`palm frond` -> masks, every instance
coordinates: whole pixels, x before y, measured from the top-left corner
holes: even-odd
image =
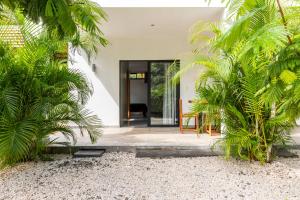
[[[32,140],[34,137],[38,128],[36,122],[30,120],[16,121],[12,121],[1,116],[0,121],[0,157],[4,164],[9,164],[14,163],[18,161],[26,159],[30,151],[30,147],[32,143]]]

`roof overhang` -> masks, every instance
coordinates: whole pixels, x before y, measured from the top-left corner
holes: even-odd
[[[105,22],[101,28],[108,39],[115,38],[129,39],[140,38],[155,39],[159,38],[161,39],[173,37],[176,38],[187,38],[189,31],[192,25],[199,21],[211,22],[218,21],[223,18],[224,8],[222,7],[138,7],[109,7],[104,9],[108,16],[108,22]]]
[[[93,0],[103,7],[224,7],[224,2],[223,4],[221,0],[211,0],[211,1],[208,6],[208,4],[209,0]]]

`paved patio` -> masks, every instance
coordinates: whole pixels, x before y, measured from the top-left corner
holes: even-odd
[[[180,133],[178,128],[158,128],[148,127],[144,128],[128,127],[123,128],[103,128],[103,131],[102,135],[96,143],[92,144],[87,134],[83,136],[78,134],[77,139],[76,146],[101,146],[105,147],[110,146],[114,147],[119,146],[137,147],[144,146],[159,146],[166,147],[170,146],[187,147],[208,147],[215,143],[222,136],[211,136],[207,134],[199,134],[198,136],[193,132],[186,132],[183,134]],[[298,127],[292,131],[293,145],[300,145],[300,127]],[[63,142],[67,140],[64,137],[58,134],[53,137],[58,137],[60,138],[56,141]]]
[[[300,147],[300,126],[298,125],[293,131],[292,129],[291,135],[293,140],[291,145],[296,145]]]
[[[101,137],[99,139],[95,144],[91,144],[90,140],[87,134],[83,136],[78,135],[77,138],[76,146],[209,146],[213,144],[221,136],[210,136],[207,134],[198,134],[198,135],[194,132],[186,132],[183,134],[180,133],[178,128],[164,128],[158,127],[144,128],[128,127],[123,128],[103,128],[103,132]],[[54,137],[60,136],[57,141],[61,142],[66,141],[64,137],[58,134]]]

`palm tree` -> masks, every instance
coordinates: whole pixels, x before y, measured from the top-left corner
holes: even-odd
[[[236,1],[227,1],[229,21],[232,21],[228,29],[224,30],[221,25],[200,23],[195,25],[192,37],[193,42],[208,40],[207,44],[204,48],[209,48],[209,56],[201,54],[201,49],[195,50],[195,59],[191,65],[203,65],[206,69],[199,79],[197,87],[198,96],[193,107],[195,112],[206,112],[212,117],[217,113],[221,113],[226,128],[225,132],[226,136],[221,142],[225,148],[226,156],[234,155],[246,159],[254,159],[263,162],[271,160],[273,144],[284,143],[289,139],[289,131],[294,125],[296,120],[300,115],[298,107],[300,103],[297,92],[299,80],[300,55],[299,50],[299,7],[285,7],[276,0],[255,0]],[[214,37],[209,39],[206,37],[207,30],[214,32]]]
[[[46,146],[56,141],[50,140],[49,136],[58,132],[64,134],[67,139],[72,140],[76,143],[76,135],[74,131],[78,129],[81,134],[89,134],[91,141],[95,142],[101,133],[101,123],[99,119],[84,107],[93,91],[91,86],[83,74],[78,71],[68,68],[67,63],[67,42],[71,41],[76,46],[84,47],[88,54],[93,53],[98,43],[93,40],[99,36],[87,32],[85,33],[80,31],[73,36],[60,35],[53,29],[49,29],[48,24],[45,28],[34,23],[23,15],[21,11],[17,9],[13,11],[4,8],[0,22],[0,38],[7,41],[0,41],[0,164],[12,164],[20,161],[42,157]],[[11,40],[10,34],[12,30],[17,37]],[[92,39],[87,42],[86,37]]]
[[[95,142],[101,132],[100,128],[101,124],[99,119],[88,111],[84,107],[92,92],[91,86],[87,81],[83,74],[75,70],[69,69],[65,61],[56,58],[56,53],[60,51],[61,41],[57,40],[55,41],[43,34],[29,43],[25,43],[23,47],[19,48],[13,48],[1,43],[0,48],[0,154],[0,160],[5,164],[11,164],[23,160],[35,158],[37,156],[41,156],[44,149],[48,144],[55,141],[49,141],[49,135],[59,132],[63,133],[67,138],[76,140],[76,135],[74,131],[77,127],[82,134],[86,132],[90,135],[91,141]]]
[[[18,25],[20,21],[12,20],[12,15],[6,13],[13,12],[14,14],[18,13],[18,17],[24,18],[32,23],[42,25],[40,28],[47,30],[49,36],[67,40],[77,47],[84,47],[87,51],[88,55],[96,51],[98,46],[106,46],[108,43],[99,27],[100,27],[103,21],[107,19],[107,17],[105,13],[97,3],[86,0],[25,0],[27,1],[19,0],[5,0],[0,2],[0,20],[4,21],[8,18],[8,23]]]

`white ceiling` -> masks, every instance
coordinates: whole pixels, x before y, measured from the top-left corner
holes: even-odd
[[[93,0],[103,7],[209,7],[207,6],[214,7],[223,7],[226,5],[221,1],[223,0],[213,0],[209,3],[208,4],[208,0]]]
[[[103,23],[102,29],[106,37],[110,39],[113,38],[164,38],[173,36],[174,37],[187,37],[190,27],[195,23],[199,21],[216,21],[222,18],[224,10],[224,8],[220,7],[183,7],[179,8],[171,7],[145,7],[141,8],[129,7],[118,8],[105,8],[104,9],[108,15],[108,22]],[[155,26],[151,26],[152,23]]]

